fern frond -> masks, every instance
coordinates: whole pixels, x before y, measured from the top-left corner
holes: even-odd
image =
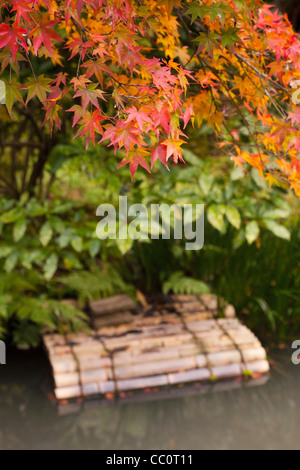
[[[163,283],[163,292],[166,294],[171,291],[175,294],[190,294],[199,295],[210,292],[210,290],[206,283],[197,279],[190,277],[186,277],[183,272],[177,271],[170,276],[168,280]]]

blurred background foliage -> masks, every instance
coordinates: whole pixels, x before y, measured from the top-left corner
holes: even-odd
[[[223,157],[212,131],[204,124],[198,129],[188,128],[189,142],[184,154],[186,162],[170,168],[170,172],[157,162],[151,175],[140,169],[131,183],[129,171],[123,167],[116,171],[120,159],[99,144],[86,150],[81,139],[73,140],[71,113],[65,113],[61,132],[55,129],[52,138],[48,127],[42,125],[44,117],[37,100],[32,99],[25,110],[15,102],[12,122],[4,105],[0,106],[0,337],[23,347],[38,344],[43,328],[62,331],[84,328],[87,319],[83,313],[87,300],[124,292],[134,296],[137,288],[146,293],[160,292],[193,293],[212,292],[232,303],[240,317],[260,335],[267,335],[277,343],[300,329],[300,288],[299,201],[283,187],[268,187],[256,170],[235,168],[227,156]],[[185,240],[99,240],[95,232],[98,221],[96,210],[100,203],[111,203],[118,209],[119,195],[128,196],[128,205],[136,203],[205,204],[205,239],[203,249],[196,251],[186,251]],[[241,147],[251,146],[247,131],[237,115],[229,128],[240,128]],[[55,74],[55,65],[49,60],[40,65],[38,61],[34,65],[39,75],[51,70]],[[20,81],[28,76],[27,64],[20,63]],[[79,308],[60,301],[68,298],[79,299]],[[77,65],[70,61],[67,65],[71,70]],[[163,227],[153,227],[156,232],[162,231]],[[143,234],[148,227],[140,226]],[[106,112],[110,112],[108,101]]]
[[[122,168],[117,172],[118,159],[100,145],[86,149],[80,140],[72,141],[64,134],[58,135],[43,166],[42,177],[37,179],[35,186],[16,193],[4,192],[0,203],[0,335],[22,347],[38,344],[43,327],[62,331],[84,328],[86,318],[82,312],[87,300],[124,292],[134,296],[136,287],[145,293],[163,292],[194,293],[212,292],[234,304],[240,317],[260,335],[269,334],[273,340],[278,341],[292,334],[300,327],[299,222],[299,201],[283,187],[268,187],[256,170],[236,167],[226,158],[222,157],[210,132],[204,126],[199,130],[190,129],[190,144],[184,155],[186,162],[168,170],[161,165],[154,168],[151,175],[140,170],[131,183],[129,170]],[[141,240],[99,240],[96,235],[97,218],[96,211],[99,204],[112,203],[118,212],[119,195],[127,196],[129,206],[135,203],[152,204],[205,204],[205,240],[202,250],[190,251],[185,250],[186,240],[145,239]],[[16,186],[20,189],[24,167],[14,167]],[[60,301],[67,298],[79,298],[79,308]],[[3,179],[8,179],[12,168],[3,166]],[[156,233],[164,231],[163,227],[151,227]],[[143,234],[148,228],[141,223],[140,230]]]

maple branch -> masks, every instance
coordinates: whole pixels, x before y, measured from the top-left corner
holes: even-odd
[[[273,105],[279,113],[285,120],[287,116],[287,115],[282,107],[277,103],[275,101],[269,92],[262,80],[262,76],[258,75],[260,82],[266,96],[269,98]],[[254,86],[259,90],[261,90],[253,80],[252,78],[248,73],[244,66],[244,64],[245,63],[241,62],[241,66],[242,66],[244,72]]]
[[[234,54],[239,60],[243,62],[250,68],[256,72],[260,77],[264,78],[269,81],[275,86],[283,91],[289,95],[290,95],[290,92],[284,87],[269,77],[254,66],[244,58],[240,55],[238,53],[234,52]]]

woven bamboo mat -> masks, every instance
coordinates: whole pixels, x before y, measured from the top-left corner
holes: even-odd
[[[121,317],[130,315],[130,321],[112,326],[104,326],[92,329],[89,333],[80,333],[67,335],[49,334],[44,335],[44,342],[52,367],[55,384],[55,395],[58,400],[110,394],[118,395],[129,391],[173,386],[179,384],[194,382],[209,383],[236,377],[244,378],[267,373],[269,369],[264,348],[254,334],[235,317],[234,309],[230,304],[223,308],[223,318],[219,317],[219,306],[216,298],[210,295],[197,296],[171,296],[162,303],[154,303],[145,307],[137,314],[132,314],[133,308],[126,296],[119,296],[97,302],[91,309],[94,314],[94,326],[101,314],[106,315],[111,305],[115,305],[114,313]]]

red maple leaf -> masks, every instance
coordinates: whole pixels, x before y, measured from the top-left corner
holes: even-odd
[[[79,97],[81,97],[82,106],[85,113],[88,104],[91,103],[97,108],[99,109],[98,97],[99,98],[105,101],[106,101],[103,95],[104,92],[98,89],[94,89],[89,88],[85,89],[80,89],[75,93],[74,98]]]
[[[25,39],[23,35],[27,35],[28,31],[23,28],[18,26],[17,23],[12,23],[12,27],[7,24],[0,24],[0,37],[1,35],[0,44],[0,49],[8,45],[12,54],[13,60],[15,61],[16,56],[18,49],[18,45],[19,47],[18,40],[25,49],[28,53],[28,48]]]
[[[72,127],[74,127],[77,123],[83,116],[83,110],[82,106],[77,105],[73,105],[70,109],[66,110],[69,112],[74,112],[73,123]]]
[[[145,158],[148,154],[148,152],[144,150],[140,149],[138,150],[130,151],[127,157],[123,158],[118,167],[118,169],[122,166],[129,164],[131,175],[131,180],[133,179],[135,172],[136,172],[139,165],[143,167],[149,173],[151,173],[146,160]]]
[[[151,168],[152,170],[153,166],[158,158],[169,171],[169,168],[167,164],[166,151],[166,146],[160,144],[156,146],[151,155]]]
[[[69,49],[72,51],[69,60],[70,60],[76,55],[80,53],[81,59],[84,60],[86,53],[88,48],[93,48],[94,44],[90,41],[83,42],[81,38],[77,38],[72,40],[71,44],[67,45],[65,48]]]
[[[300,124],[300,109],[298,106],[295,111],[289,113],[288,116],[290,119],[293,126],[295,123]]]
[[[46,113],[44,121],[42,125],[43,125],[47,122],[51,123],[50,124],[50,132],[52,136],[54,122],[55,123],[56,123],[59,129],[61,129],[59,118],[59,112],[62,108],[62,107],[58,105],[54,100],[53,102],[47,103],[44,107],[43,109],[45,109]]]
[[[181,145],[186,142],[180,139],[175,140],[173,139],[167,139],[162,142],[162,145],[164,145],[167,147],[166,156],[166,160],[168,160],[171,156],[176,164],[179,160],[184,161],[182,156]]]
[[[52,84],[55,84],[56,86],[60,86],[60,84],[62,84],[66,86],[66,81],[68,74],[68,73],[59,72],[56,76],[57,78],[54,80],[53,80]]]
[[[193,106],[191,105],[187,107],[185,111],[182,115],[182,118],[184,122],[184,128],[183,126],[184,130],[186,126],[187,125],[190,119],[193,114]]]
[[[14,0],[14,6],[11,11],[15,11],[17,12],[16,16],[16,20],[19,25],[21,19],[25,20],[26,21],[30,24],[32,22],[28,16],[28,12],[32,12],[35,9],[32,1],[29,2],[25,0]]]
[[[83,136],[89,133],[90,138],[87,139],[87,147],[90,139],[91,139],[94,145],[95,145],[95,133],[103,133],[104,132],[100,122],[103,120],[109,119],[99,114],[98,110],[95,110],[92,114],[90,113],[86,113],[80,123],[82,126],[77,133],[74,138],[78,136]]]
[[[86,84],[91,82],[85,75],[81,75],[77,78],[78,77],[75,77],[69,82],[74,84],[74,91],[78,91],[77,90],[78,87],[82,87],[82,88],[86,89]]]
[[[132,145],[138,145],[140,148],[144,142],[141,140],[140,135],[141,133],[139,129],[135,127],[132,123],[126,125],[123,121],[117,121],[115,126],[112,125],[107,128],[100,142],[108,139],[112,142],[107,146],[113,145],[115,152],[124,146],[128,153]]]
[[[57,21],[47,21],[47,17],[31,31],[30,36],[33,37],[33,46],[35,55],[37,55],[38,50],[43,43],[50,56],[54,58],[54,53],[53,55],[51,40],[63,41],[53,28],[57,23]]]
[[[152,125],[154,124],[151,118],[147,115],[145,111],[139,110],[134,106],[131,106],[133,107],[124,110],[125,113],[128,113],[128,116],[125,122],[127,123],[132,121],[136,121],[138,126],[139,127],[142,132],[143,128],[144,122],[148,123]]]

